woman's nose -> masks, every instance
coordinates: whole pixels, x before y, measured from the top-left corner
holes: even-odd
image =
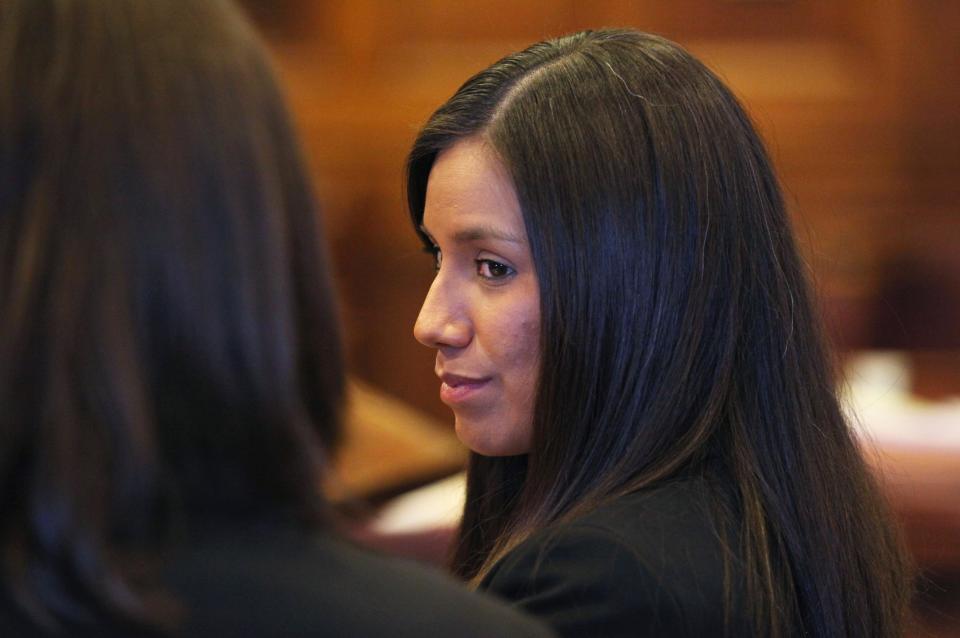
[[[469,320],[462,301],[449,285],[445,285],[439,274],[433,281],[422,306],[414,327],[414,336],[422,344],[432,348],[441,349],[445,347],[452,348],[462,348],[470,343],[472,332]]]

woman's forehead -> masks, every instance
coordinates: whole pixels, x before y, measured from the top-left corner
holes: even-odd
[[[484,238],[521,242],[525,241],[524,225],[516,192],[508,172],[487,143],[477,138],[468,138],[458,142],[437,156],[428,179],[424,213],[421,228],[429,235],[442,231],[459,241],[474,241]]]

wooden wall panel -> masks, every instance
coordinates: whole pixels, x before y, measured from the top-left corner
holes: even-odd
[[[590,26],[613,26],[626,25],[663,34],[679,41],[695,38],[776,39],[800,38],[813,36],[827,38],[845,34],[853,21],[850,2],[826,0],[784,1],[756,0],[673,0],[669,3],[658,0],[636,0],[629,2],[618,0],[595,0],[591,2],[577,3],[577,21]]]

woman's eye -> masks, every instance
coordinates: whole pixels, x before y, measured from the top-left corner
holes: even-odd
[[[477,267],[477,274],[481,277],[487,279],[496,280],[503,279],[511,275],[515,272],[511,267],[496,261],[488,259],[480,259],[476,261]]]

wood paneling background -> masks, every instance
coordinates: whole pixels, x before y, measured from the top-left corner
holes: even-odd
[[[332,242],[348,334],[351,365],[357,376],[449,421],[446,410],[437,400],[431,353],[413,340],[410,331],[433,271],[410,231],[402,196],[402,161],[419,124],[470,75],[501,56],[543,38],[590,27],[629,26],[666,35],[687,47],[722,75],[745,102],[768,143],[783,180],[801,244],[811,266],[834,339],[841,348],[878,347],[960,349],[960,36],[960,3],[950,0],[805,0],[801,1],[659,0],[462,0],[247,0],[274,51],[316,177]]]

